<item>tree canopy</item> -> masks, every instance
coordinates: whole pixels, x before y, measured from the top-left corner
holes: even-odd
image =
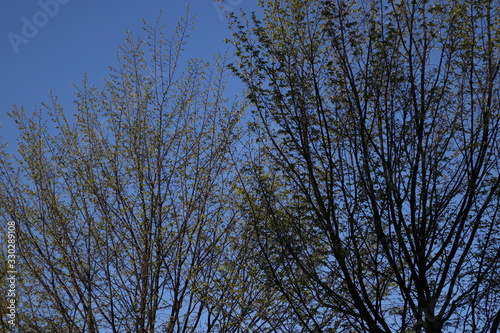
[[[18,325],[31,332],[427,332],[498,332],[500,322],[500,2],[483,0],[361,1],[297,0],[283,1],[261,0],[262,14],[230,14],[232,57],[216,56],[211,63],[194,59],[180,66],[181,55],[192,20],[182,19],[171,38],[165,37],[160,21],[146,26],[145,36],[129,36],[119,51],[119,63],[101,90],[85,82],[78,90],[74,120],[59,105],[56,98],[29,116],[21,106],[11,112],[21,131],[18,156],[0,155],[0,214],[4,220],[15,221],[19,240],[20,289]],[[247,86],[242,100],[227,97],[225,82],[230,69]]]
[[[310,331],[338,330],[376,332],[496,331],[500,317],[498,305],[499,213],[499,43],[498,1],[398,1],[359,3],[339,1],[265,1],[263,18],[252,17],[246,21],[233,18],[234,42],[239,58],[233,69],[247,85],[255,116],[255,139],[264,143],[251,147],[256,157],[247,169],[246,194],[250,221],[258,231],[262,254],[275,274],[272,279],[286,297],[299,322]]]

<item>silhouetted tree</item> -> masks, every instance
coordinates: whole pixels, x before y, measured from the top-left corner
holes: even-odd
[[[233,42],[238,59],[232,68],[246,84],[254,107],[254,117],[248,163],[241,175],[248,223],[253,227],[270,284],[280,291],[290,313],[294,313],[295,331],[322,332],[496,332],[500,319],[499,258],[500,80],[500,14],[498,1],[471,0],[389,1],[354,2],[348,1],[261,1],[263,17],[232,17]]]

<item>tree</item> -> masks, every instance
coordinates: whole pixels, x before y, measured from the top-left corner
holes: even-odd
[[[22,302],[18,325],[31,332],[184,332],[215,331],[222,321],[219,303],[227,304],[232,294],[211,292],[216,287],[236,221],[237,211],[225,203],[231,190],[231,153],[238,135],[237,125],[242,109],[241,103],[231,103],[225,95],[226,59],[219,55],[212,66],[201,60],[190,60],[182,66],[182,51],[192,23],[188,17],[179,23],[171,39],[165,37],[159,22],[152,26],[145,24],[147,38],[135,37],[130,33],[118,53],[119,64],[101,90],[84,82],[77,92],[75,122],[70,119],[55,98],[28,117],[23,108],[16,107],[12,113],[22,133],[19,143],[19,157],[2,155],[0,184],[2,217],[15,222],[18,228],[21,287],[19,302]]]
[[[377,1],[356,3],[348,1],[263,1],[263,17],[232,17],[233,42],[238,59],[232,68],[247,86],[254,109],[253,136],[246,168],[242,170],[241,190],[246,200],[246,216],[255,233],[269,281],[281,292],[298,330],[310,332],[497,332],[500,320],[500,244],[499,240],[500,83],[498,74],[500,66],[500,2],[479,0]]]

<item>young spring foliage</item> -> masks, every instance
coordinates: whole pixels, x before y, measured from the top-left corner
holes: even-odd
[[[455,1],[320,1],[263,1],[263,16],[232,18],[233,40],[238,59],[232,69],[246,84],[254,107],[253,136],[249,151],[253,157],[243,171],[242,195],[246,200],[247,221],[253,228],[272,283],[281,293],[293,318],[295,332],[496,332],[500,324],[499,244],[500,128],[500,3],[496,1],[471,0]]]
[[[14,220],[18,228],[21,287],[18,324],[26,332],[187,332],[213,330],[224,325],[220,312],[233,294],[212,292],[220,283],[227,244],[231,238],[236,212],[227,202],[230,189],[230,153],[238,136],[237,126],[243,105],[229,101],[225,95],[226,60],[223,55],[215,57],[213,64],[194,59],[185,61],[182,52],[193,21],[187,17],[179,23],[171,38],[164,37],[159,21],[153,26],[145,24],[145,39],[128,34],[125,44],[118,50],[118,66],[112,70],[102,89],[89,85],[86,79],[76,93],[76,109],[73,121],[53,97],[51,102],[28,116],[21,107],[11,111],[22,133],[19,142],[19,155],[11,161],[2,158],[1,191],[1,213],[5,219]]]

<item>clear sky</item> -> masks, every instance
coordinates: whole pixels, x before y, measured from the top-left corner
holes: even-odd
[[[91,83],[100,86],[104,77],[108,74],[108,67],[116,65],[116,51],[118,46],[124,42],[125,31],[129,30],[136,34],[142,33],[142,18],[153,24],[162,9],[164,14],[163,19],[169,33],[174,28],[179,18],[186,14],[186,6],[190,2],[191,13],[197,16],[196,28],[188,42],[187,55],[191,57],[202,57],[207,59],[219,49],[224,50],[227,46],[222,40],[230,36],[223,10],[238,11],[242,9],[246,11],[257,11],[256,0],[224,0],[222,9],[211,0],[80,0],[0,0],[0,136],[10,143],[9,152],[16,148],[17,131],[13,122],[6,114],[12,109],[11,104],[23,105],[29,114],[35,105],[49,101],[49,90],[59,97],[66,113],[73,114],[72,105],[74,98],[74,89],[71,84],[80,84],[86,72]]]

